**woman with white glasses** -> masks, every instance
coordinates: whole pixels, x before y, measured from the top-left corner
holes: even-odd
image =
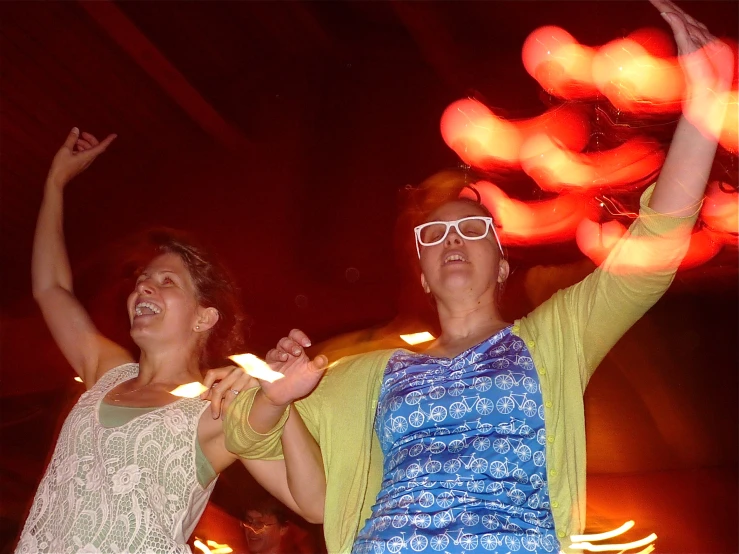
[[[639,217],[603,264],[583,281],[558,292],[528,315],[510,324],[501,318],[495,295],[510,272],[488,211],[473,200],[457,200],[438,206],[415,231],[423,288],[435,301],[442,334],[421,354],[400,350],[376,352],[345,358],[324,372],[326,357],[310,360],[303,350],[311,341],[295,329],[266,358],[285,377],[240,397],[226,416],[227,447],[238,453],[274,456],[284,451],[286,465],[316,463],[316,458],[298,451],[281,431],[292,402],[321,448],[327,484],[324,524],[328,552],[556,552],[568,549],[571,535],[581,533],[585,525],[585,432],[583,393],[590,377],[610,348],[666,291],[685,252],[700,206],[718,142],[696,117],[711,110],[711,92],[732,82],[732,54],[697,22],[667,0],[651,0],[673,29],[691,92],[657,183],[643,193]]]

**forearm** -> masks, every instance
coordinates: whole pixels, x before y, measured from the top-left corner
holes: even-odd
[[[248,422],[251,428],[256,432],[262,434],[268,433],[276,427],[285,413],[288,407],[287,405],[276,405],[269,401],[260,388],[256,394],[252,405],[248,415]]]
[[[58,287],[72,292],[72,274],[65,244],[63,228],[63,189],[56,184],[51,177],[47,181],[38,219],[35,233],[32,257],[32,288],[34,297],[38,299],[40,295],[49,290]]]
[[[659,213],[681,217],[690,216],[698,211],[706,188],[709,175],[717,147],[717,141],[704,135],[683,116],[678,123],[665,163],[659,176],[649,206]]]
[[[305,425],[297,410],[292,410],[284,429],[281,441],[285,460],[288,487],[304,518],[313,523],[323,523],[326,489],[326,480],[321,452],[317,443],[311,435]]]
[[[255,398],[259,391],[258,387],[244,391],[225,410],[224,429],[226,449],[242,458],[253,460],[282,460],[283,456],[281,442],[281,438],[287,414],[283,414],[276,424],[262,434],[252,428],[249,421]]]

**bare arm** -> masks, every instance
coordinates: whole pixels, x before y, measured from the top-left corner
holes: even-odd
[[[718,139],[725,115],[725,102],[722,96],[729,89],[733,75],[734,62],[730,48],[716,39],[703,24],[697,21],[668,0],[651,0],[652,4],[659,10],[672,29],[678,48],[679,59],[687,82],[687,96],[684,103],[682,116],[677,127],[663,168],[659,176],[649,206],[657,212],[680,217],[690,216],[699,210],[717,147]]]
[[[81,138],[75,127],[55,156],[47,178],[35,234],[32,257],[32,288],[34,297],[41,309],[44,318],[56,342],[69,362],[88,387],[92,386],[103,371],[132,359],[129,353],[119,346],[100,335],[83,307],[74,295],[72,285],[72,275],[65,244],[63,228],[63,194],[66,184],[89,165],[116,137],[110,134],[101,144],[91,135],[84,133]]]
[[[309,432],[297,410],[293,409],[290,413],[281,439],[286,469],[287,482],[291,494],[301,511],[304,518],[313,523],[323,523],[326,492],[326,479],[321,452],[318,444]]]

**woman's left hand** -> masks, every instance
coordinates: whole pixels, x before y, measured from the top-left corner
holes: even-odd
[[[200,395],[201,400],[211,400],[211,412],[214,419],[218,419],[222,414],[235,399],[241,391],[258,386],[258,381],[246,373],[243,368],[236,366],[229,366],[227,367],[212,369],[207,371],[202,385],[209,388]]]
[[[688,120],[705,134],[717,139],[721,133],[734,70],[733,54],[729,46],[712,35],[704,24],[696,20],[669,0],[650,0],[671,27],[678,49],[678,57],[686,79],[686,98],[684,104],[684,113]]]

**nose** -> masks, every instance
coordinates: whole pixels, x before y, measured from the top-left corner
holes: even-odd
[[[142,280],[136,285],[136,289],[139,294],[154,294],[154,289],[152,281],[148,278]]]
[[[458,245],[463,243],[463,239],[461,237],[458,233],[456,226],[451,226],[446,237],[444,242],[446,246]]]

